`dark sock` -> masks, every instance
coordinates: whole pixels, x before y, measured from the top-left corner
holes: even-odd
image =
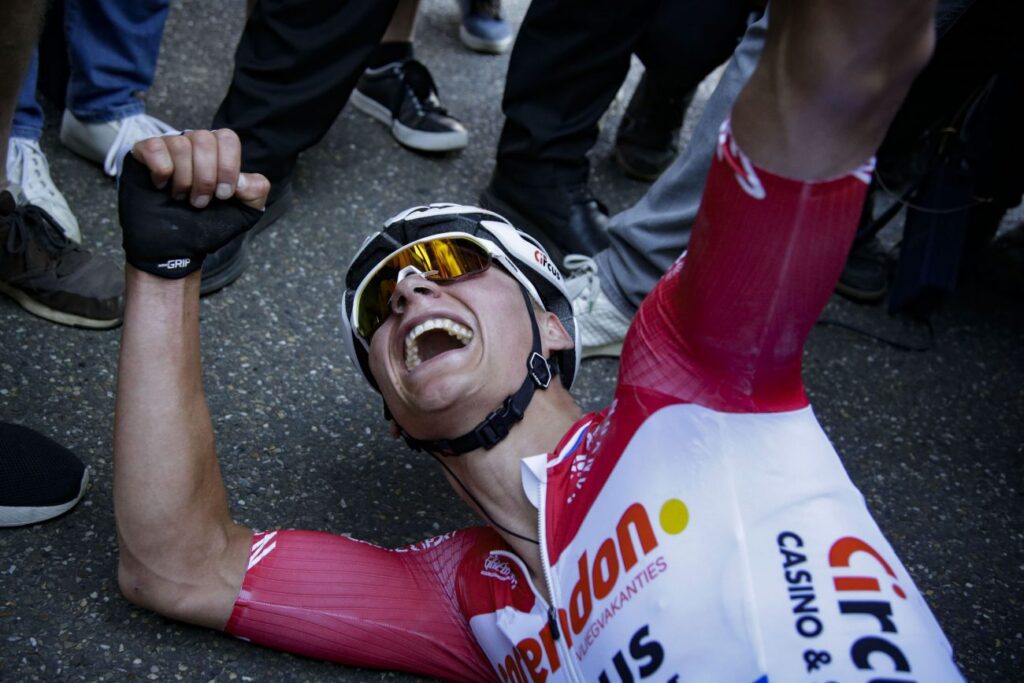
[[[379,68],[391,63],[404,61],[413,57],[413,46],[411,42],[383,42],[378,45],[371,54],[367,62],[366,67],[372,69]]]

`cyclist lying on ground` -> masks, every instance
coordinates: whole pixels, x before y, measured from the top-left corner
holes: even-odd
[[[448,204],[413,208],[393,218],[361,247],[347,274],[343,310],[349,351],[409,444],[436,456],[459,495],[489,522],[393,551],[326,533],[290,530],[255,533],[231,520],[201,382],[198,305],[200,261],[255,221],[269,189],[264,177],[240,173],[238,139],[229,131],[198,131],[136,144],[121,181],[121,218],[129,267],[115,434],[115,502],[120,544],[120,584],[128,599],[169,616],[305,655],[456,680],[859,681],[961,681],[947,642],[912,580],[874,523],[807,403],[799,371],[804,340],[833,287],[855,231],[871,169],[868,159],[931,46],[930,2],[775,2],[765,55],[723,129],[688,255],[667,274],[640,308],[624,345],[614,401],[602,413],[582,415],[568,391],[577,367],[574,322],[558,271],[540,248],[494,213]]]

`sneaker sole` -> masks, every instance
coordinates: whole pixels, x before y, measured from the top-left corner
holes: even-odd
[[[273,205],[267,208],[264,214],[247,235],[236,259],[226,264],[221,270],[210,273],[201,280],[200,291],[200,297],[215,293],[236,281],[248,267],[248,251],[251,240],[274,224],[291,206],[292,196],[292,190],[289,186],[285,193],[276,200]]]
[[[36,316],[62,325],[92,329],[110,329],[119,326],[122,321],[121,317],[103,320],[87,318],[53,309],[35,300],[22,291],[0,282],[0,292],[11,298],[24,309]]]
[[[13,527],[33,524],[51,519],[60,516],[75,506],[83,497],[89,483],[89,468],[86,466],[80,485],[79,491],[76,497],[67,503],[51,506],[28,507],[22,506],[0,506],[0,527]]]
[[[583,351],[581,355],[582,360],[601,357],[613,357],[617,358],[621,356],[623,342],[614,342],[609,344],[593,347],[583,346]]]
[[[410,128],[392,117],[390,110],[371,98],[354,89],[349,101],[359,110],[389,127],[394,138],[402,145],[418,151],[433,152],[442,152],[453,151],[465,148],[468,143],[468,133],[462,131],[443,133],[429,133]]]
[[[504,39],[495,41],[482,38],[474,35],[467,30],[464,25],[460,25],[459,35],[462,42],[465,46],[474,51],[487,54],[501,54],[508,50],[513,40],[511,35]]]

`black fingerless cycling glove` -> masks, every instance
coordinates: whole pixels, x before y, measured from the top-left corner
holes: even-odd
[[[162,191],[154,186],[146,166],[128,153],[119,180],[119,218],[122,229],[124,250],[127,262],[139,269],[160,277],[175,279],[183,277],[201,268],[204,258],[256,224],[264,212],[247,206],[237,199],[219,200],[214,197],[206,208],[198,209],[183,201],[172,200],[169,184]]]

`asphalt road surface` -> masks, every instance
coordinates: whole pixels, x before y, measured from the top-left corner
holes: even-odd
[[[435,199],[473,203],[492,170],[507,58],[471,54],[458,43],[456,2],[425,0],[418,33],[418,53],[435,73],[444,103],[471,129],[471,144],[460,154],[427,158],[399,148],[382,125],[348,108],[321,143],[304,155],[296,173],[294,209],[255,242],[250,269],[234,286],[202,302],[205,380],[233,510],[240,521],[256,528],[299,527],[349,534],[393,547],[474,522],[429,461],[387,437],[378,401],[348,364],[339,335],[338,306],[344,266],[365,234],[401,208]],[[806,379],[816,410],[871,508],[943,625],[969,681],[1019,681],[1024,660],[1024,556],[1022,438],[1024,419],[1024,306],[969,282],[935,316],[931,351],[906,353],[836,327],[816,327],[806,353]],[[7,299],[0,299],[0,417],[36,428],[74,449],[93,469],[93,484],[81,506],[57,521],[0,532],[0,681],[153,680],[218,681],[412,680],[403,675],[349,669],[263,649],[213,632],[172,622],[134,607],[120,597],[116,583],[116,541],[111,499],[111,438],[119,331],[93,332],[60,327],[30,316]],[[148,110],[180,128],[206,126],[226,89],[243,13],[242,0],[173,2],[155,85],[146,97]],[[43,138],[54,175],[80,219],[85,242],[94,250],[121,258],[113,181],[60,146],[53,122]],[[614,212],[641,197],[646,185],[625,179],[609,159],[611,142],[631,86],[613,107],[593,156],[593,186]],[[914,344],[929,339],[926,329],[875,306],[859,306],[834,297],[823,316]],[[610,398],[617,366],[611,359],[585,363],[577,386],[584,408],[599,408]],[[507,6],[517,25],[527,4],[521,0]]]

